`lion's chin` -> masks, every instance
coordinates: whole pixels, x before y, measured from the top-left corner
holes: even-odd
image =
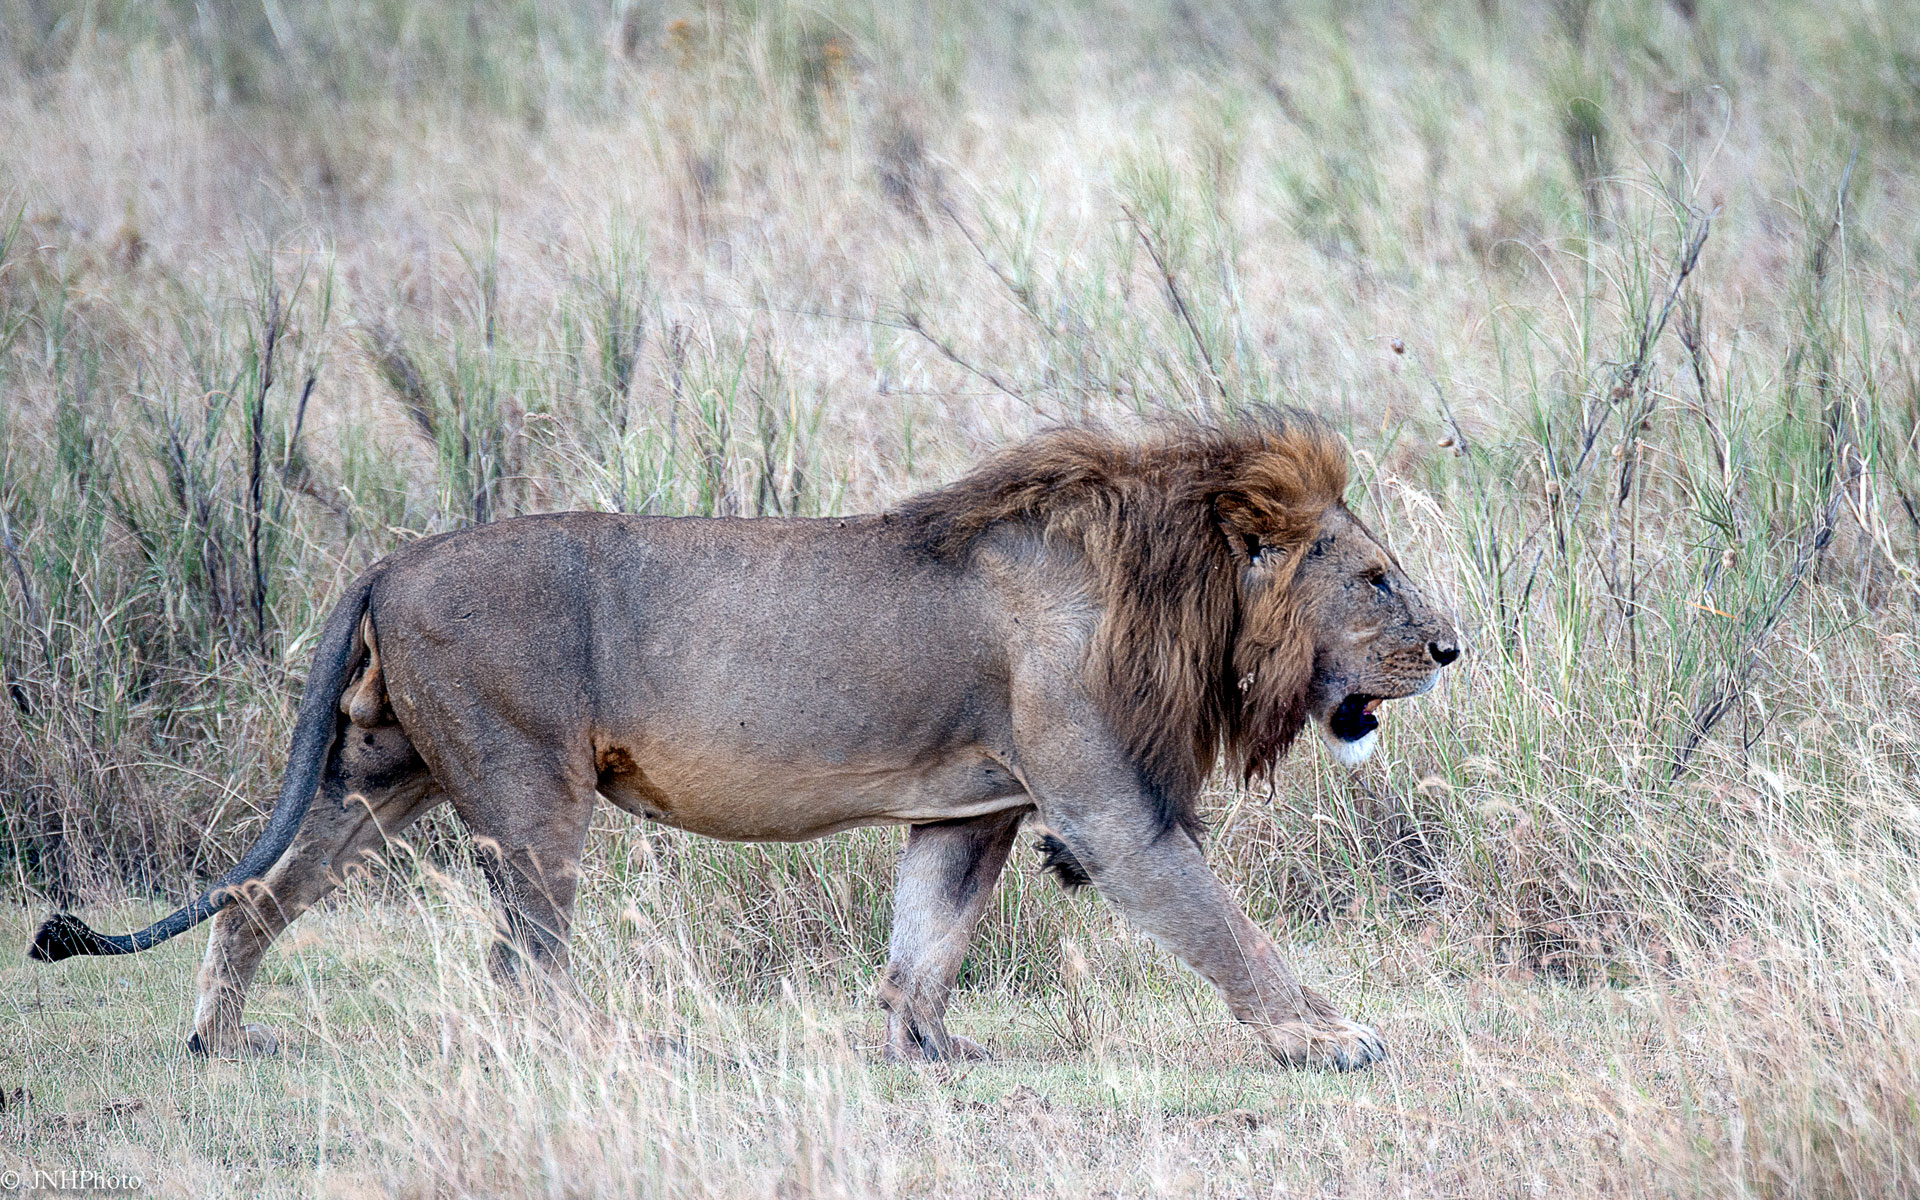
[[[1338,737],[1324,723],[1319,728],[1321,736],[1333,758],[1342,765],[1355,766],[1362,764],[1371,756],[1378,742],[1377,730],[1370,730],[1359,738],[1351,740]]]

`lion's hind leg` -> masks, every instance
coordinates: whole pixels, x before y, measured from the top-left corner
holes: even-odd
[[[950,994],[972,934],[994,890],[1027,808],[969,819],[912,826],[898,870],[889,962],[878,989],[878,1000],[888,1012],[886,1055],[891,1060],[918,1061],[987,1058],[987,1052],[975,1042],[949,1034],[944,1021]]]
[[[447,770],[454,808],[473,836],[481,868],[497,905],[495,938],[489,953],[489,968],[497,983],[512,992],[550,993],[554,984],[562,995],[572,994],[568,943],[585,844],[595,798],[591,770],[572,771],[545,748],[531,746],[514,748],[495,747],[496,761],[512,769],[468,770],[456,765]]]
[[[331,756],[321,788],[292,846],[270,870],[213,919],[208,947],[199,975],[194,1027],[187,1049],[198,1055],[229,1057],[275,1052],[278,1042],[266,1029],[241,1023],[246,996],[267,946],[299,915],[339,885],[345,872],[375,853],[437,802],[429,773],[398,725],[389,722],[370,728],[347,724]]]

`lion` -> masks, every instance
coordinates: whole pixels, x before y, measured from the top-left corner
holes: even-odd
[[[48,918],[29,950],[35,960],[141,951],[213,917],[187,1047],[202,1056],[273,1052],[275,1036],[241,1020],[247,989],[270,942],[359,862],[446,800],[471,833],[498,909],[489,967],[507,985],[566,980],[569,926],[595,798],[651,822],[736,841],[799,841],[871,824],[906,825],[887,964],[877,986],[891,1060],[985,1058],[985,1048],[946,1029],[945,1012],[969,941],[1026,820],[1044,826],[1043,859],[1067,884],[1088,886],[1213,985],[1274,1058],[1289,1066],[1358,1070],[1384,1057],[1383,1039],[1301,982],[1204,861],[1196,799],[1221,759],[1249,779],[1270,769],[1311,723],[1341,762],[1362,760],[1374,746],[1381,702],[1423,693],[1461,650],[1454,626],[1420,595],[1393,555],[1343,503],[1349,455],[1328,425],[1301,411],[1263,410],[1218,424],[1179,419],[1131,440],[1084,425],[1058,428],[1001,452],[961,479],[882,514],[825,519],[662,517],[579,512],[521,517],[415,541],[378,562],[353,584],[326,622],[301,702],[282,788],[266,829],[233,869],[186,907],[129,936],[102,936],[66,912]]]

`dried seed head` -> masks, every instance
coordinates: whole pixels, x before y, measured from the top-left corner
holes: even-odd
[[[1063,938],[1060,943],[1060,952],[1064,969],[1069,978],[1076,982],[1086,981],[1092,974],[1089,962],[1077,942],[1070,938]]]
[[[1440,439],[1438,446],[1443,449],[1448,449],[1453,448],[1456,444],[1456,439],[1451,435],[1447,435]]]
[[[1401,355],[1405,353],[1405,345],[1402,339],[1396,337],[1390,340],[1390,347],[1394,354]]]
[[[1561,485],[1559,481],[1554,479],[1548,479],[1545,484],[1545,491],[1548,497],[1555,498],[1559,496],[1561,492]]]
[[[1735,567],[1738,561],[1738,556],[1735,549],[1729,547],[1722,551],[1721,564],[1723,569],[1730,571]]]
[[[1617,461],[1624,458],[1625,448],[1623,443],[1615,443],[1611,450],[1611,457]]]

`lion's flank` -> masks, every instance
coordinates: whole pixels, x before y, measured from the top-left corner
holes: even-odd
[[[1238,570],[1266,549],[1282,553],[1287,576],[1346,487],[1348,456],[1338,437],[1323,421],[1299,411],[1263,410],[1226,423],[1167,422],[1137,441],[1085,426],[1055,429],[999,453],[965,478],[905,502],[896,517],[916,529],[930,554],[963,558],[987,531],[1010,523],[1029,527],[1047,540],[1077,542],[1098,573],[1103,614],[1093,664],[1102,707],[1125,742],[1167,825],[1198,831],[1194,801],[1223,747],[1248,777],[1272,767],[1304,726],[1312,648],[1296,631],[1284,584],[1276,603],[1260,613],[1243,612]]]

